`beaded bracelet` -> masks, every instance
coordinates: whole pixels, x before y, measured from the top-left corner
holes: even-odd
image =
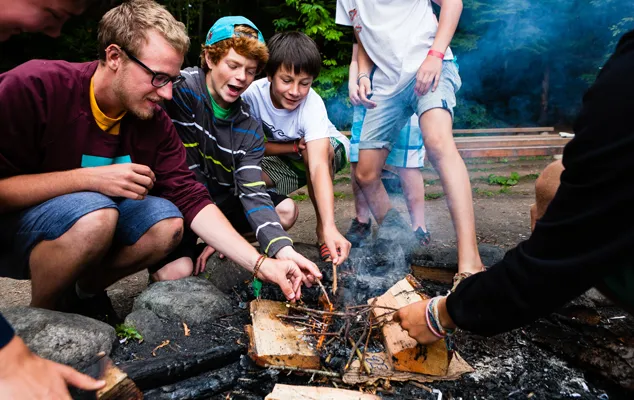
[[[263,255],[260,255],[255,264],[255,266],[253,272],[253,276],[256,280],[257,279],[257,275],[261,266],[266,258],[267,257],[265,254],[261,254]]]
[[[442,297],[440,296],[431,299],[428,304],[426,311],[426,319],[428,327],[436,337],[443,338],[454,335],[456,331],[455,329],[451,329],[445,328],[440,324],[440,320],[438,308],[438,303]]]

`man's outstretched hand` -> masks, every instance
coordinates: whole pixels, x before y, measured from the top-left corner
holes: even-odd
[[[78,372],[70,367],[44,359],[32,353],[20,338],[16,336],[0,351],[0,395],[1,399],[22,400],[72,400],[68,390],[69,385],[83,390],[92,391],[99,390],[105,386],[105,381],[99,381]]]

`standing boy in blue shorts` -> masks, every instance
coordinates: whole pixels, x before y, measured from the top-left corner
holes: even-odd
[[[397,142],[390,152],[385,164],[397,168],[411,220],[414,236],[409,238],[417,241],[411,245],[425,246],[429,244],[431,237],[426,227],[424,207],[425,197],[424,179],[420,170],[424,165],[425,151],[417,116],[413,114],[410,120],[400,132]],[[356,165],[358,161],[360,136],[366,109],[361,104],[358,94],[358,86],[356,79],[358,72],[357,52],[358,46],[355,37],[353,36],[352,58],[349,68],[349,92],[351,103],[355,106],[353,110],[353,122],[351,132],[350,159],[351,167],[351,179],[355,200],[355,216],[348,231],[345,236],[351,243],[353,247],[358,246],[371,235],[371,228],[370,209],[367,201],[355,178]]]
[[[275,34],[268,42],[269,60],[265,69],[268,77],[254,82],[243,94],[243,98],[251,107],[254,116],[262,122],[267,139],[265,154],[262,164],[263,178],[269,187],[274,187],[279,194],[287,194],[306,185],[316,213],[317,223],[316,232],[322,260],[340,264],[347,258],[351,244],[336,229],[334,215],[334,197],[332,181],[335,173],[347,164],[349,142],[329,121],[324,102],[310,86],[319,74],[321,66],[321,56],[315,42],[300,31]]]
[[[399,132],[413,113],[417,114],[430,160],[438,172],[444,189],[457,237],[459,274],[454,278],[458,281],[483,269],[477,246],[471,188],[466,167],[457,150],[452,135],[453,108],[456,102],[455,93],[462,85],[449,44],[457,26],[462,9],[462,0],[435,1],[442,4],[439,22],[434,15],[430,0],[394,0],[388,4],[350,0],[338,0],[336,22],[343,25],[353,26],[359,42],[359,73],[357,77],[360,100],[368,109],[361,133],[359,160],[356,171],[356,178],[368,201],[373,214],[383,229],[401,225],[400,216],[391,207],[388,195],[380,180],[381,170]],[[372,101],[367,97],[373,93]]]

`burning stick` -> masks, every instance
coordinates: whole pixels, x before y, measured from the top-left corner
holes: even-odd
[[[316,280],[321,289],[321,290],[325,297],[325,299],[327,303],[330,307],[329,306],[331,312],[333,308],[333,307],[331,302],[328,296],[327,292],[325,288],[321,282],[317,277]]]
[[[336,293],[338,285],[337,282],[337,265],[334,263],[332,263],[333,274],[333,278],[332,291],[333,295]]]
[[[279,370],[283,370],[295,372],[304,372],[310,374],[322,375],[325,376],[339,378],[342,376],[335,372],[324,371],[320,370],[312,369],[307,369],[296,367],[286,366],[266,365],[264,367]]]
[[[369,375],[373,372],[372,371],[370,367],[364,359],[364,356],[365,350],[364,348],[364,353],[362,354],[358,347],[358,344],[362,341],[363,337],[363,335],[359,340],[359,341],[355,343],[353,339],[349,337],[348,339],[353,346],[353,350],[352,350],[350,358],[344,369],[344,371],[348,369],[350,367],[352,358],[355,353],[355,351],[360,360],[361,365],[368,375]]]

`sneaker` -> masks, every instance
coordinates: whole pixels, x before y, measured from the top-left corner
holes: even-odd
[[[398,211],[394,209],[390,209],[386,215],[382,223],[379,227],[377,234],[377,243],[389,244],[394,243],[400,245],[407,259],[409,259],[414,251],[420,246],[416,237],[410,226],[403,218]]]
[[[363,223],[359,222],[357,218],[354,218],[347,233],[345,234],[345,238],[351,243],[352,247],[359,247],[361,243],[365,240],[370,237],[371,233],[371,220],[367,223]]]
[[[113,326],[124,322],[117,314],[113,307],[110,299],[105,291],[90,298],[84,299],[79,298],[75,290],[75,285],[72,285],[63,296],[59,303],[58,311],[69,313],[73,313],[81,315],[101,321]]]
[[[429,232],[425,232],[420,226],[418,229],[414,231],[414,235],[415,235],[418,241],[421,246],[425,246],[429,245],[431,240],[431,236]]]

